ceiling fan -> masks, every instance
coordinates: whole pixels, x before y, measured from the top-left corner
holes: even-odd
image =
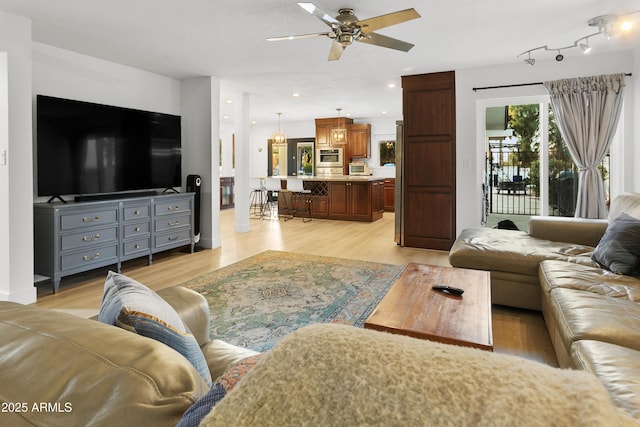
[[[356,41],[407,52],[414,46],[413,44],[379,34],[373,31],[421,17],[418,13],[412,8],[362,20],[357,19],[352,8],[345,8],[339,9],[338,15],[334,18],[318,8],[312,3],[297,3],[304,9],[331,27],[331,31],[324,33],[317,33],[270,38],[266,40],[271,41],[291,40],[323,36],[330,37],[333,41],[330,51],[328,61],[339,60],[345,48]]]

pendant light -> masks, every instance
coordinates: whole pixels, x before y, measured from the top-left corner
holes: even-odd
[[[338,126],[332,127],[331,134],[331,144],[339,145],[343,145],[347,143],[347,130],[344,121],[342,121],[340,116],[341,108],[337,108],[338,114]]]
[[[286,138],[285,134],[281,132],[280,127],[280,118],[282,113],[278,111],[278,131],[274,133],[273,138],[274,143],[278,144],[282,144],[286,143]]]

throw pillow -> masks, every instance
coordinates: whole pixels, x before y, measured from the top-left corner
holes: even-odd
[[[637,272],[640,260],[640,219],[635,218],[625,213],[623,213],[612,221],[608,226],[603,236],[592,254],[592,259],[602,266],[617,274],[633,274]]]
[[[218,379],[207,394],[201,398],[184,413],[177,427],[198,427],[201,421],[211,410],[215,405],[223,399],[244,376],[247,373],[263,358],[263,352],[243,359],[231,365]]]
[[[174,349],[191,362],[209,387],[212,383],[211,376],[203,353],[196,340],[173,307],[157,294],[146,286],[124,275],[109,271],[104,287],[104,291],[98,320],[104,323],[114,325],[160,342]]]

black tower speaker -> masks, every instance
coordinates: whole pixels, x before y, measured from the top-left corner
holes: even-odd
[[[200,239],[200,205],[201,191],[202,181],[200,175],[188,175],[186,181],[186,191],[195,193],[194,196],[194,243],[197,244]]]

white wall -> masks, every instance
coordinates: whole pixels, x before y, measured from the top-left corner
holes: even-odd
[[[456,70],[456,100],[457,204],[457,231],[470,227],[480,227],[480,204],[482,196],[481,184],[484,167],[484,154],[483,139],[479,141],[476,132],[476,103],[481,100],[539,95],[547,95],[542,85],[486,90],[474,92],[472,88],[479,87],[517,84],[593,75],[626,72],[634,72],[634,76],[626,79],[627,87],[627,96],[625,97],[624,146],[619,148],[625,152],[622,157],[626,158],[633,150],[634,128],[637,141],[637,112],[634,116],[633,107],[638,105],[638,85],[633,82],[638,78],[637,61],[634,69],[633,52],[627,51],[610,54],[574,57],[566,57],[563,62],[549,61],[537,61],[534,67],[530,67],[520,61],[513,64],[468,69]],[[637,177],[632,183],[624,183],[620,191],[640,191]],[[611,171],[622,176],[635,176],[629,162],[625,162],[624,170]]]
[[[179,115],[181,110],[180,97],[180,81],[152,73],[65,50],[45,44],[33,42],[33,107],[35,113],[35,97],[40,94],[57,97],[157,112]],[[36,177],[34,172],[34,188],[33,195],[36,202],[46,201],[48,198],[37,198]]]
[[[6,71],[0,71],[8,83],[5,107],[0,107],[0,112],[3,116],[4,132],[8,131],[8,139],[0,136],[0,144],[4,144],[7,154],[7,165],[0,165],[3,183],[0,187],[0,233],[0,260],[0,300],[9,300],[24,303],[35,302],[37,292],[33,286],[33,212],[31,187],[33,179],[32,170],[32,127],[31,104],[32,83],[31,46],[31,22],[27,19],[0,11],[0,51],[6,52]]]
[[[219,98],[220,86],[219,79],[210,77],[188,79],[182,82],[182,99],[181,103],[182,117],[183,169],[183,175],[196,174],[201,176],[202,180],[200,210],[200,229],[201,239],[197,246],[212,248],[220,246],[219,207],[220,194],[219,177],[219,125],[218,120],[211,120],[219,116]]]

